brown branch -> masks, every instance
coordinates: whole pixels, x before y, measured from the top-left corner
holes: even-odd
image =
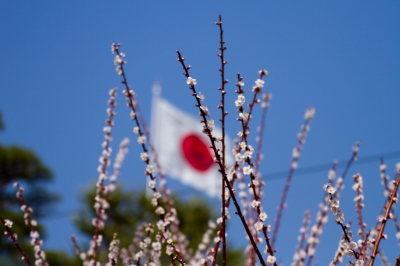
[[[317,217],[319,217],[316,226],[319,229],[311,232],[311,237],[315,238],[319,237],[321,233],[319,234],[318,235],[318,231],[322,232],[323,226],[324,228],[324,221],[323,223],[324,218],[328,215],[328,211],[323,208],[321,208],[319,213],[317,213]],[[332,167],[328,174],[328,183],[332,183],[336,172],[337,164],[337,163],[336,159],[333,163]],[[316,247],[317,243],[313,242],[314,243],[307,243],[307,244],[304,250],[307,256],[308,255],[309,251],[309,250]],[[311,262],[313,258],[313,254],[308,257],[307,265],[311,265]],[[324,197],[325,199],[325,191],[322,203],[324,207],[325,205],[326,207]],[[305,257],[301,259],[302,264],[304,262],[306,258]]]
[[[157,171],[157,175],[160,180],[159,185],[159,190],[166,204],[166,208],[168,212],[171,212],[174,207],[174,202],[172,198],[168,192],[167,194],[167,188],[165,184],[165,177],[164,172],[160,163],[158,159],[158,154],[151,140],[149,127],[146,122],[142,116],[140,110],[139,105],[136,101],[136,116],[139,118],[139,122],[142,124],[145,135],[148,139],[150,150],[153,156],[153,161],[156,166]],[[172,225],[171,227],[172,231],[177,237],[177,244],[180,251],[187,247],[181,242],[181,238],[179,228],[179,224],[180,222],[177,215],[174,220],[170,222]]]
[[[11,231],[8,225],[6,225],[6,221],[0,216],[0,219],[4,226],[6,230],[5,235],[9,235],[13,243],[17,248],[22,255],[22,257],[21,259],[26,262],[29,266],[33,266],[33,265],[29,259],[25,252],[21,247],[17,241],[17,239]]]
[[[375,241],[374,247],[372,252],[370,261],[369,262],[369,266],[373,266],[375,258],[377,254],[379,246],[381,239],[385,237],[383,233],[385,227],[388,219],[390,219],[390,211],[392,207],[393,204],[398,201],[397,195],[397,191],[400,184],[400,173],[398,173],[397,179],[398,180],[394,181],[395,186],[391,194],[390,200],[387,207],[386,205],[385,207],[386,211],[384,216],[382,220],[381,227],[380,225],[378,236],[376,240]]]
[[[115,100],[116,94],[116,88],[110,90],[109,110],[107,110],[108,116],[106,123],[110,128],[110,131],[104,131],[105,137],[105,143],[104,148],[105,154],[104,151],[101,160],[100,171],[102,175],[107,176],[107,171],[106,169],[110,159],[109,158],[111,152],[110,146],[111,138],[111,128],[113,125],[114,109],[116,106]],[[101,199],[106,200],[104,192],[105,190],[104,182],[105,178],[99,178],[97,191],[96,192],[96,200],[99,204],[98,208],[95,207],[96,214],[95,223],[95,232],[93,238],[94,245],[93,248],[93,266],[97,265],[96,264],[97,258],[98,253],[97,252],[99,235],[101,230],[100,225],[103,216],[105,212]]]
[[[343,182],[346,176],[346,175],[350,168],[353,162],[357,160],[358,153],[360,145],[360,143],[358,140],[353,148],[353,151],[351,156],[348,162],[347,163],[345,168],[340,177],[342,178],[342,182]],[[336,190],[334,194],[332,195],[336,198],[338,197],[338,193],[341,188],[343,187],[342,185],[339,187],[337,182],[336,186]],[[311,256],[308,258],[307,265],[311,265],[311,262],[313,258],[313,256]],[[329,183],[332,183],[333,180],[330,180]],[[321,227],[321,231],[323,227],[323,225],[322,224]],[[333,169],[336,169],[336,166],[334,166],[335,168]],[[335,163],[336,164],[337,164],[336,160]]]
[[[225,95],[226,93],[225,88],[225,84],[229,82],[225,78],[225,66],[227,62],[224,58],[224,52],[227,48],[224,46],[225,42],[224,43],[223,37],[222,18],[219,14],[219,21],[215,23],[219,27],[220,37],[220,44],[218,57],[220,57],[221,63],[221,67],[219,70],[221,74],[221,87],[217,89],[221,90],[221,105],[218,106],[219,109],[221,109],[221,120],[220,118],[222,133],[221,139],[222,149],[222,153],[221,155],[222,163],[225,167],[225,155],[226,151],[225,140],[225,117],[228,113],[225,110]],[[225,207],[226,207],[224,178],[221,178],[222,185],[221,198],[222,198],[221,202],[222,208],[221,206],[222,218],[221,228],[222,242],[222,265],[226,266],[226,214]],[[218,245],[215,252],[216,254],[218,251]],[[213,265],[215,265],[215,261],[214,259]]]
[[[399,255],[396,260],[396,262],[395,266],[400,266],[400,255]]]
[[[136,113],[137,113],[136,107],[135,94],[128,84],[127,78],[124,69],[125,60],[121,60],[118,64],[117,69],[118,73],[122,78],[121,83],[125,86],[125,90],[123,92],[125,96],[128,101],[128,107],[130,107],[133,114],[135,114],[132,118],[135,122],[140,137],[144,137],[145,134],[139,119]],[[118,55],[116,56],[122,57],[122,53],[120,53],[119,49],[119,45],[113,45],[113,51]],[[167,214],[163,213],[158,213],[161,220],[165,221],[166,217],[173,214],[169,212]],[[146,175],[153,181],[157,178],[153,173],[146,170]],[[157,198],[156,202],[157,204],[156,208],[162,208],[161,198]],[[147,153],[148,149],[144,141],[141,145],[143,152]],[[150,164],[150,159],[146,158],[144,161],[147,166],[151,165]],[[156,185],[150,189],[155,193],[157,192]],[[171,223],[170,223],[165,227],[164,231],[166,231]],[[183,257],[179,259],[184,263]]]
[[[245,229],[247,234],[251,241],[253,246],[256,251],[261,264],[266,265],[262,256],[250,231],[247,225],[239,205],[236,199],[235,193],[227,177],[225,169],[225,165],[222,164],[221,158],[219,154],[215,144],[216,138],[212,136],[211,131],[207,125],[207,121],[206,112],[201,108],[201,104],[200,99],[196,97],[197,93],[194,84],[190,82],[190,88],[193,92],[192,94],[195,98],[197,102],[196,107],[198,107],[202,118],[202,122],[205,126],[204,129],[204,133],[209,137],[211,144],[211,148],[214,152],[215,158],[214,162],[219,166],[219,171],[221,174],[230,193],[232,199],[236,208],[237,212],[236,212],[239,216]],[[190,77],[189,72],[190,66],[186,67],[184,63],[184,59],[181,55],[177,49],[178,60],[181,64],[184,70],[184,76],[188,78]]]
[[[258,144],[256,149],[255,172],[258,173],[262,157],[262,153],[261,152],[263,144],[263,137],[266,123],[266,119],[269,102],[271,96],[267,93],[266,92],[263,96],[264,101],[263,104],[263,109],[260,126],[259,129],[259,134],[257,140]]]
[[[359,221],[360,231],[362,243],[364,243],[366,240],[365,232],[364,227],[365,229],[365,225],[363,222],[363,218],[362,209],[364,206],[363,202],[362,204],[363,196],[362,177],[358,174],[357,174],[353,176],[355,182],[360,185],[356,188],[356,192],[358,199],[356,205],[356,211],[358,214],[357,218]],[[363,258],[364,261],[366,261],[366,255],[360,248],[360,254]]]
[[[275,225],[273,231],[271,244],[274,246],[276,241],[281,219],[283,214],[283,211],[285,207],[285,204],[288,193],[293,175],[294,172],[297,167],[297,163],[299,159],[299,157],[294,157],[293,155],[292,159],[291,164],[283,192],[279,206],[277,215],[275,219]],[[304,140],[306,136],[308,129],[310,122],[311,124],[312,116],[310,119],[306,119],[302,127],[301,126],[301,131],[299,136],[299,140],[295,149],[297,149],[298,153],[300,153],[304,145]]]
[[[26,200],[23,194],[24,190],[24,188],[20,186],[19,182],[15,182],[14,185],[17,189],[17,198],[20,200],[21,204],[21,209],[24,213],[25,223],[30,226],[31,234],[31,239],[32,237],[31,244],[34,246],[35,250],[35,255],[38,260],[39,258],[42,264],[43,262],[43,266],[49,266],[45,259],[45,255],[41,248],[43,242],[39,240],[39,235],[37,231],[38,230],[34,228],[37,226],[37,221],[33,220],[31,214],[33,213],[33,209],[28,205]],[[32,234],[33,232],[37,234]]]
[[[75,249],[76,253],[81,259],[81,260],[85,261],[85,259],[81,257],[81,254],[84,253],[83,251],[77,242],[76,237],[73,235],[70,236],[70,237],[73,244],[73,246]]]

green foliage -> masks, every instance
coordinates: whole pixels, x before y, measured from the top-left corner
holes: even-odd
[[[112,240],[114,233],[117,233],[120,241],[120,247],[128,247],[132,242],[137,227],[143,222],[151,223],[155,224],[159,220],[159,216],[155,212],[155,208],[151,204],[150,200],[146,195],[145,191],[124,191],[118,185],[109,201],[110,207],[107,211],[108,218],[106,221],[105,228],[102,232],[103,238],[103,244],[100,248],[100,253],[103,261],[106,261],[106,257],[108,253],[108,248],[109,244]],[[202,237],[208,227],[208,222],[211,218],[215,220],[216,215],[205,200],[198,198],[192,198],[185,201],[173,195],[174,204],[180,221],[180,230],[186,237],[188,241],[188,248],[192,250],[196,250],[202,239]],[[81,233],[91,238],[94,233],[94,228],[92,224],[92,220],[95,216],[95,212],[93,207],[95,194],[94,186],[84,192],[82,199],[82,204],[83,208],[78,212],[74,219],[74,223]],[[227,255],[229,258],[229,265],[243,265],[244,257],[243,250],[234,250],[228,245]],[[169,265],[170,261],[163,252],[161,259],[161,265]]]
[[[48,167],[44,166],[39,157],[33,151],[16,146],[6,147],[0,144],[0,208],[4,211],[15,211],[19,208],[20,204],[16,198],[15,195],[16,190],[11,188],[12,183],[18,180],[26,189],[24,197],[32,208],[33,206],[35,218],[38,218],[43,216],[50,211],[50,206],[60,198],[57,195],[48,191],[44,186],[43,181],[51,181],[53,178],[51,171]]]
[[[5,186],[17,178],[20,181],[24,181],[30,184],[35,183],[39,181],[48,181],[52,180],[52,172],[48,167],[44,166],[40,159],[34,152],[27,149],[16,146],[6,147],[0,144],[0,191],[4,190]]]
[[[81,260],[76,256],[71,256],[63,252],[59,251],[46,251],[46,259],[50,266],[66,266],[64,265],[73,266],[81,266],[82,264]]]
[[[20,203],[16,197],[16,189],[11,186],[17,180],[22,183],[25,189],[24,196],[29,205],[34,208],[33,219],[43,217],[51,211],[50,206],[58,200],[58,196],[45,188],[44,183],[52,180],[53,178],[51,170],[43,164],[39,157],[33,151],[17,146],[12,146],[8,147],[0,144],[0,213],[3,218],[13,221],[12,232],[18,235],[18,241],[21,246],[27,253],[29,258],[33,259],[33,249],[29,241],[30,228],[25,225],[23,214],[20,209]],[[26,263],[21,264],[21,255],[12,242],[5,236],[0,239],[0,265],[26,265]],[[39,226],[38,229],[42,240],[45,236],[43,228]],[[2,117],[0,112],[0,130],[4,128],[2,121]]]

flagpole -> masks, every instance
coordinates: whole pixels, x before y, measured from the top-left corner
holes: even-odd
[[[150,129],[150,135],[151,141],[156,148],[158,143],[154,136],[156,135],[155,133],[157,120],[156,115],[157,103],[158,103],[161,96],[162,86],[161,88],[161,83],[157,82],[155,82],[152,87],[152,101],[151,108]],[[146,191],[146,196],[147,198],[151,198],[153,194],[153,191],[149,188],[147,184],[148,184],[150,180],[150,176],[147,176]],[[150,154],[152,155],[152,160],[154,163],[154,157],[153,159],[154,154]]]
[[[150,128],[151,132],[155,132],[156,117],[156,113],[157,103],[161,96],[161,94],[162,88],[160,83],[159,82],[155,82],[152,87],[152,96],[151,115]],[[153,143],[155,143],[154,134],[151,134]]]

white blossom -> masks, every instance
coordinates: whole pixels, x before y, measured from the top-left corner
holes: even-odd
[[[196,96],[199,100],[204,101],[205,97],[203,94],[199,93],[198,92]]]
[[[186,83],[189,85],[196,85],[197,83],[196,79],[194,79],[190,77],[189,76]]]
[[[250,175],[253,171],[253,169],[249,166],[245,166],[244,168],[243,166],[243,171],[244,175]]]
[[[243,158],[247,159],[251,159],[252,157],[252,153],[254,152],[251,151],[247,151],[243,153]]]
[[[157,198],[152,198],[151,203],[154,207],[158,205],[158,201]]]
[[[207,106],[203,105],[201,105],[200,108],[206,116],[209,116],[209,111]]]
[[[214,120],[210,119],[207,121],[207,125],[208,129],[212,131],[214,129],[215,125],[214,124]]]
[[[261,202],[256,200],[253,200],[251,204],[252,208],[254,209],[258,207],[259,205],[260,207]]]
[[[141,160],[146,161],[147,161],[148,157],[148,154],[145,152],[141,153],[140,156]]]
[[[144,136],[139,136],[137,140],[139,144],[143,144],[146,143],[146,137]]]
[[[166,250],[166,254],[170,256],[171,255],[173,254],[174,250],[172,246],[168,245],[167,244]]]
[[[263,87],[265,82],[263,82],[265,81],[261,79],[257,79],[255,82],[256,86],[260,88],[262,88]]]
[[[165,214],[165,211],[160,205],[155,211],[156,214],[160,215]]]
[[[336,191],[334,187],[333,187],[329,184],[325,184],[324,187],[325,191],[326,191],[330,194],[336,193],[334,192]]]
[[[315,113],[315,109],[314,108],[310,108],[306,110],[304,118],[306,120],[310,120],[314,117]]]
[[[7,219],[5,219],[4,224],[6,227],[11,228],[13,224],[13,222]]]
[[[152,243],[152,246],[153,250],[157,251],[161,250],[161,243],[159,242],[156,242]]]
[[[269,255],[267,259],[267,263],[270,264],[275,264],[276,263],[276,259],[275,256],[273,256]]]
[[[264,221],[268,218],[268,216],[265,212],[261,212],[259,217],[261,221],[265,222]]]
[[[110,133],[111,131],[111,127],[107,126],[103,128],[103,132],[106,133]]]
[[[148,186],[150,187],[148,188],[154,189],[156,184],[157,183],[153,180],[150,180]]]
[[[239,94],[238,97],[239,98],[235,101],[235,105],[238,107],[242,106],[244,104],[245,100],[245,96],[243,94]]]
[[[147,165],[146,169],[146,173],[149,174],[153,174],[154,172],[154,167],[153,166],[149,164],[150,165]]]
[[[254,226],[257,231],[258,231],[262,230],[263,226],[263,222],[261,221],[259,221],[255,223]]]
[[[243,112],[239,113],[239,117],[244,121],[247,122],[249,118],[249,114],[247,114],[243,109]]]
[[[261,76],[267,76],[268,75],[268,71],[264,69],[262,70],[260,70],[259,73]]]
[[[244,150],[246,147],[247,146],[245,142],[243,141],[242,143],[241,141],[239,145],[242,150]]]
[[[300,153],[298,148],[296,147],[295,147],[292,152],[292,156],[295,160],[296,159],[300,157]]]

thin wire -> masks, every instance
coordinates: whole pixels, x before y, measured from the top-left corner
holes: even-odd
[[[353,162],[353,164],[358,165],[373,163],[379,164],[380,157],[384,157],[387,161],[389,159],[400,158],[400,151],[393,151],[395,152],[390,152],[382,154],[378,154],[369,156],[359,157],[357,161]],[[320,172],[323,171],[327,171],[332,167],[332,162],[328,162],[330,163],[325,163],[312,166],[306,167],[301,168],[296,171],[296,176],[302,175]],[[272,180],[285,178],[287,174],[287,170],[271,173],[263,175],[263,180]],[[347,164],[348,159],[346,160],[338,160],[338,166]]]
[[[380,157],[382,157],[386,160],[397,158],[400,158],[400,150],[398,151],[391,152],[380,154],[371,155],[369,156],[359,157],[357,161],[353,162],[353,164],[358,165],[374,163],[380,163]],[[328,162],[330,163],[325,163],[307,167],[305,167],[296,170],[296,176],[314,173],[325,171],[327,171],[332,167],[332,162]],[[54,213],[46,217],[46,220],[50,220],[63,218],[74,215],[75,210],[65,210],[67,211],[62,211]],[[263,175],[263,180],[274,180],[286,178],[287,170],[277,172]],[[338,160],[338,166],[347,164],[348,159]],[[181,191],[184,192],[184,190]]]

